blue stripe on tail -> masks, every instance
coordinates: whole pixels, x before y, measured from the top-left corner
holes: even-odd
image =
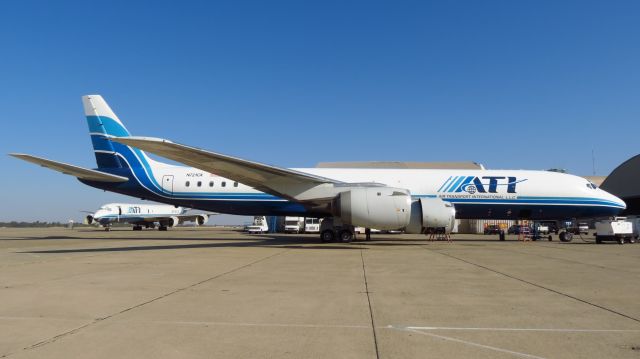
[[[125,168],[129,167],[125,161],[120,157],[115,154],[119,152],[115,143],[109,140],[106,136],[112,136],[121,137],[130,135],[127,129],[117,121],[109,117],[103,116],[86,116],[87,121],[95,154],[97,166],[102,169],[109,168]],[[130,165],[140,167],[143,165],[137,161]]]

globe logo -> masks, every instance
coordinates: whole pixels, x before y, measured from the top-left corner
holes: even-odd
[[[477,190],[475,185],[470,185],[465,188],[465,191],[470,194],[475,194]]]

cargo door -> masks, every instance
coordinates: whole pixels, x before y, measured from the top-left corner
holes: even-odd
[[[164,175],[163,178],[162,183],[162,187],[164,191],[170,194],[173,194],[173,188],[174,176],[172,175]]]

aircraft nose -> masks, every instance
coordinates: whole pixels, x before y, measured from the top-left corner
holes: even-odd
[[[600,189],[602,197],[609,202],[610,202],[616,207],[620,207],[623,211],[627,207],[625,202],[621,199],[614,195],[601,189]]]

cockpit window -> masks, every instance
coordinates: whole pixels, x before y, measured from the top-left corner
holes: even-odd
[[[591,189],[595,189],[594,190],[598,188],[598,186],[593,183],[589,182],[585,185],[589,188]]]

